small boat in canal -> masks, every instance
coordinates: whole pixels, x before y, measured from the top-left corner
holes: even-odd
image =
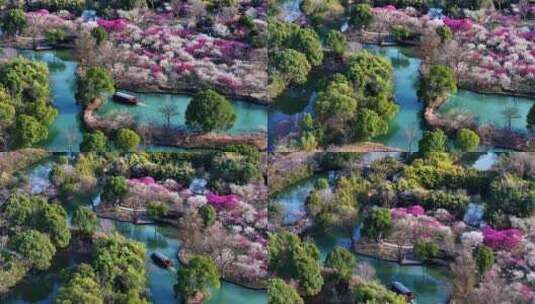
[[[161,267],[166,268],[172,267],[173,266],[173,262],[166,256],[161,253],[157,252],[153,252],[150,256],[154,263]]]
[[[137,105],[139,102],[140,104],[140,99],[137,97],[133,95],[122,92],[116,92],[113,96],[113,101],[120,103],[131,105]]]
[[[393,281],[391,284],[391,290],[400,295],[404,296],[406,300],[410,303],[412,303],[416,296],[415,295],[412,291],[399,281]]]

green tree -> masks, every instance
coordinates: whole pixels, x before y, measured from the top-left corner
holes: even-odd
[[[368,140],[387,133],[389,128],[388,123],[383,119],[375,112],[367,109],[364,109],[358,113],[354,127],[354,132],[356,137],[360,139]]]
[[[163,217],[167,215],[169,210],[168,206],[164,203],[160,202],[150,202],[147,208],[147,214],[152,218],[158,218]]]
[[[535,211],[535,182],[524,180],[514,175],[508,174],[504,174],[493,181],[490,186],[490,198],[488,201],[488,216],[492,216],[492,214],[496,213],[525,218],[534,215]]]
[[[332,118],[335,118],[344,121],[354,116],[356,112],[358,103],[353,89],[347,81],[331,81],[327,86],[325,90],[319,93],[315,106],[315,111],[317,116],[320,121],[324,122]]]
[[[419,151],[422,153],[445,152],[447,148],[447,137],[443,131],[439,129],[433,131],[425,131],[422,137],[418,143]]]
[[[323,59],[323,55],[321,42],[319,36],[313,29],[309,28],[302,28],[294,34],[291,40],[290,47],[301,53],[305,55],[309,63],[313,66],[319,66]]]
[[[71,236],[70,231],[68,224],[67,214],[65,210],[61,205],[55,204],[44,204],[41,210],[36,223],[35,228],[40,231],[48,234],[56,247],[60,248],[64,248],[68,246],[70,241]]]
[[[50,29],[52,30],[47,30],[45,33],[45,37],[48,43],[54,45],[61,42],[65,39],[65,31],[61,29]]]
[[[474,255],[474,259],[478,268],[478,270],[481,276],[482,276],[491,268],[494,263],[494,254],[491,248],[488,247],[484,245],[481,245],[475,250]]]
[[[447,94],[453,94],[457,92],[457,82],[454,71],[450,67],[442,65],[432,65],[427,73],[421,78],[419,87],[418,92],[419,97],[427,103],[434,102],[437,98],[442,97]]]
[[[347,46],[347,39],[344,34],[339,31],[334,30],[330,30],[327,35],[326,41],[327,45],[332,51],[335,55],[340,56],[341,56],[345,53]]]
[[[82,235],[87,236],[92,236],[96,230],[99,224],[98,218],[94,212],[87,208],[79,207],[75,212],[72,221],[73,226],[80,230]]]
[[[4,204],[3,213],[4,218],[14,225],[21,226],[25,226],[29,227],[33,226],[37,217],[37,214],[42,208],[46,202],[42,199],[35,197],[31,197],[25,194],[19,193],[13,193]]]
[[[91,34],[94,38],[97,44],[97,45],[101,45],[102,43],[108,39],[108,34],[104,28],[100,27],[95,27],[95,28],[91,30]]]
[[[307,81],[307,77],[311,69],[311,65],[304,54],[292,49],[286,49],[282,51],[277,53],[273,57],[273,61],[274,65],[277,69],[282,75],[287,82],[298,84],[302,84]]]
[[[400,304],[405,304],[407,303],[404,297],[388,290],[383,286],[376,282],[365,282],[357,286],[354,290],[354,295],[355,303],[377,303]]]
[[[409,30],[406,26],[400,25],[395,25],[397,26],[393,26],[391,30],[392,35],[398,40],[404,40],[408,39],[411,35],[410,31]]]
[[[231,103],[223,96],[212,90],[208,89],[197,93],[191,100],[186,110],[186,124],[191,127],[197,128],[205,132],[224,130],[231,129],[236,120],[236,114]]]
[[[38,143],[43,141],[47,139],[48,135],[48,130],[46,126],[42,124],[34,117],[22,114],[17,117],[15,134],[16,133],[17,142],[20,147],[30,147],[34,146]]]
[[[307,131],[303,133],[303,135],[299,139],[297,143],[297,145],[299,149],[304,151],[311,152],[315,151],[318,147],[318,142],[313,132],[309,132]]]
[[[354,8],[351,13],[350,20],[350,24],[357,28],[357,29],[361,30],[365,28],[370,25],[373,20],[373,15],[372,8],[369,4],[361,3],[362,4],[357,4]]]
[[[439,248],[438,245],[431,241],[426,241],[418,240],[414,245],[414,252],[417,258],[423,261],[428,261],[437,256],[439,252]]]
[[[449,41],[453,38],[453,33],[449,27],[445,25],[441,26],[436,28],[436,32],[441,39],[441,40],[443,43]]]
[[[196,255],[191,257],[187,265],[180,268],[177,273],[178,277],[178,282],[175,286],[175,288],[178,292],[187,296],[193,296],[199,292],[209,297],[211,289],[218,289],[220,286],[220,278],[221,276],[217,267],[212,258],[206,255]]]
[[[329,182],[327,178],[319,178],[315,183],[314,188],[318,190],[328,189],[329,187]]]
[[[336,280],[342,280],[349,281],[357,265],[357,261],[355,256],[351,252],[345,248],[341,247],[336,247],[328,254],[325,263],[325,267],[332,268],[336,270]]]
[[[1,27],[2,31],[3,31],[9,35],[16,35],[20,32],[25,28],[27,23],[25,14],[23,10],[19,9],[9,9],[5,14],[3,18],[1,23]]]
[[[306,255],[300,255],[295,258],[296,278],[299,283],[299,287],[303,295],[308,296],[312,296],[317,294],[320,292],[324,282],[323,278],[321,274],[321,268],[319,264],[312,256]]]
[[[16,234],[10,241],[10,246],[17,252],[28,259],[37,270],[45,270],[50,267],[52,258],[54,257],[56,250],[49,237],[45,234],[35,230],[29,230]]]
[[[88,264],[82,264],[77,267],[76,271],[72,274],[70,279],[60,289],[54,303],[59,304],[85,303],[90,304],[103,304],[104,302],[101,287],[97,281],[96,275],[93,269]]]
[[[304,132],[309,132],[314,130],[314,120],[311,114],[309,113],[305,113],[303,116],[303,118],[300,123],[301,130]]]
[[[111,202],[115,204],[119,203],[119,202],[127,193],[128,186],[126,180],[123,176],[111,176],[107,181],[104,186],[102,194],[102,198],[104,201]]]
[[[206,204],[200,208],[199,212],[203,220],[205,226],[208,227],[214,224],[216,219],[217,215],[215,208],[213,206]]]
[[[457,132],[456,141],[456,145],[460,151],[465,152],[472,152],[476,151],[478,147],[480,142],[480,138],[478,134],[475,132],[467,128],[462,128]]]
[[[107,298],[112,303],[146,303],[140,296],[146,288],[147,281],[145,263],[146,251],[144,246],[139,242],[128,240],[116,233],[100,238],[96,243],[92,265],[102,287],[103,293],[109,295]]]
[[[97,131],[90,133],[84,133],[82,141],[80,145],[80,152],[99,152],[106,151],[108,144],[108,139],[103,132],[97,130]]]
[[[16,111],[14,106],[8,103],[0,103],[0,128],[12,125],[14,123],[15,119]]]
[[[86,71],[85,75],[77,77],[77,90],[75,96],[76,100],[80,102],[85,105],[91,102],[96,99],[102,98],[103,95],[109,94],[113,94],[115,90],[115,86],[114,81],[110,73],[106,68],[102,67],[93,67]]]
[[[527,128],[533,130],[535,130],[535,102],[530,109],[527,116]]]
[[[319,260],[319,249],[312,243],[300,240],[298,236],[289,232],[282,232],[275,234],[269,234],[268,256],[270,267],[274,271],[281,275],[291,277],[297,280],[299,284],[299,289],[303,295],[310,296],[320,293],[323,282]]]
[[[133,130],[126,128],[120,128],[116,134],[116,138],[115,142],[118,149],[122,151],[136,151],[141,141],[141,139],[139,135]]]
[[[268,303],[275,304],[304,304],[304,302],[297,291],[291,286],[287,284],[284,280],[277,278],[269,280],[268,291]]]
[[[390,210],[386,208],[374,207],[366,214],[363,222],[362,233],[365,236],[370,239],[378,240],[382,237],[387,236],[390,232],[392,228],[392,219]]]

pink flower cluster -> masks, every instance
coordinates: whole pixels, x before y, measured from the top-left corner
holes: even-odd
[[[417,217],[423,215],[425,215],[425,210],[422,206],[418,205],[413,205],[408,208],[393,208],[392,207],[391,212],[394,217],[399,217],[407,215],[411,215]]]
[[[101,18],[97,19],[97,24],[103,28],[108,32],[119,32],[123,31],[126,27],[127,26],[127,22],[123,19],[118,19],[108,20]]]
[[[471,20],[467,18],[463,19],[454,19],[447,17],[446,16],[443,20],[444,24],[448,26],[453,32],[461,32],[468,31],[472,28],[473,24]]]
[[[516,247],[522,240],[523,236],[520,230],[512,228],[513,229],[497,230],[493,229],[487,226],[483,230],[484,244],[490,247],[495,250],[510,250]]]
[[[150,185],[155,183],[155,181],[153,177],[147,176],[148,177],[138,178],[129,179],[129,182],[136,183],[140,183],[146,185]]]
[[[156,182],[153,177],[151,177],[147,176],[148,177],[130,179],[126,182],[130,185],[142,185],[146,186],[150,188],[150,190],[158,192],[168,192],[167,188],[157,183]]]
[[[208,193],[206,196],[208,203],[218,209],[235,209],[239,204],[240,199],[239,196],[233,194],[227,195],[217,195],[213,193]]]

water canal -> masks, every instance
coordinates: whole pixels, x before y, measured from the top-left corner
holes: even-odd
[[[83,262],[91,262],[89,257],[65,252],[56,254],[51,269],[33,276],[15,286],[0,302],[8,304],[37,303],[53,303],[61,285],[60,280],[60,271]],[[108,233],[117,232],[129,239],[135,240],[144,244],[148,255],[153,252],[160,252],[173,259],[176,268],[181,266],[176,257],[180,245],[180,232],[176,229],[168,226],[148,225],[137,225],[127,222],[122,222],[106,219],[99,219],[101,231]],[[160,268],[153,263],[147,255],[146,264],[148,279],[148,289],[152,303],[177,303],[173,287],[177,279],[176,270]],[[207,304],[229,303],[244,304],[267,304],[267,295],[265,290],[253,290],[222,281],[220,289],[214,290],[210,299]],[[31,169],[28,173],[32,193],[39,193],[48,187],[50,182],[48,177],[53,164],[52,162],[45,162]],[[86,203],[80,202],[70,204],[64,207],[70,216],[74,211],[76,206],[84,205],[90,208],[88,199]],[[92,200],[96,205],[99,201],[98,195]]]
[[[76,81],[75,73],[77,65],[69,51],[63,50],[54,50],[41,52],[29,51],[22,51],[22,55],[28,58],[42,61],[48,64],[50,76],[50,82],[53,104],[59,110],[59,115],[50,127],[48,140],[43,146],[53,152],[77,152],[82,139],[83,127],[80,114],[83,108],[75,101]],[[129,113],[138,124],[153,123],[158,126],[164,125],[165,121],[164,117],[159,111],[160,107],[171,102],[177,110],[178,114],[172,118],[172,125],[176,128],[185,128],[185,113],[191,96],[178,94],[150,93],[133,93],[141,99],[142,103],[137,106],[121,104],[109,100],[97,111],[97,115],[106,116],[121,112]],[[267,110],[265,106],[239,101],[233,101],[232,104],[237,115],[236,123],[227,133],[234,135],[266,131],[267,119]],[[178,148],[155,146],[150,146],[145,150],[154,151],[160,151],[181,150]]]

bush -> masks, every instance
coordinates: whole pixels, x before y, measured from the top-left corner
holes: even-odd
[[[150,217],[155,219],[167,216],[169,210],[168,206],[164,203],[160,202],[150,202],[148,206],[147,207],[147,213]]]
[[[471,130],[466,128],[461,128],[457,133],[456,141],[456,145],[460,151],[465,152],[472,152],[476,151],[478,147],[480,142],[480,138],[478,134],[475,132]]]
[[[65,39],[65,32],[61,29],[50,29],[52,30],[47,30],[45,33],[45,37],[48,43],[54,45],[61,42]]]
[[[433,65],[425,75],[421,78],[420,85],[418,91],[418,96],[427,103],[434,102],[437,98],[442,97],[447,94],[453,94],[457,92],[457,82],[454,71],[449,67],[441,65]]]
[[[290,285],[285,282],[285,281],[281,279],[276,278],[269,281],[268,289],[267,294],[268,292],[268,303],[275,304],[304,304],[304,302],[297,291]]]
[[[204,132],[219,131],[223,131],[232,128],[236,120],[236,114],[231,103],[223,96],[210,89],[197,93],[191,100],[186,110],[186,124],[190,127],[197,128]]]
[[[126,152],[138,150],[137,149],[141,141],[141,139],[139,135],[134,131],[130,129],[126,128],[120,128],[116,134],[116,138],[115,142],[118,149]]]
[[[108,145],[108,139],[105,134],[100,131],[96,131],[92,133],[84,133],[82,141],[80,145],[80,152],[101,152],[106,150]]]
[[[423,261],[428,261],[437,256],[439,252],[439,248],[438,245],[431,241],[426,241],[418,240],[414,245],[414,252],[417,258]]]

